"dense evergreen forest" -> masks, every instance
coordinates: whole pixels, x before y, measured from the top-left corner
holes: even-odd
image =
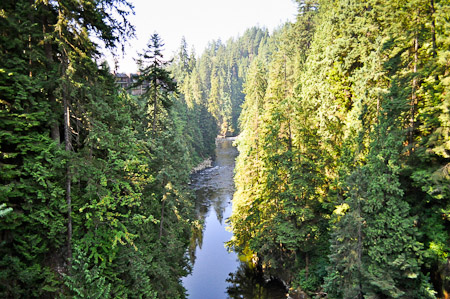
[[[225,45],[218,41],[212,42],[200,58],[189,52],[184,39],[173,61],[163,57],[164,41],[158,34],[152,35],[137,59],[139,75],[135,84],[146,86],[143,96],[133,96],[127,91],[119,88],[108,65],[102,61],[102,48],[115,53],[134,35],[134,28],[126,19],[133,10],[132,5],[123,0],[103,1],[6,1],[0,3],[0,154],[0,298],[32,297],[121,298],[181,298],[186,295],[179,278],[187,275],[192,267],[188,252],[192,233],[203,227],[195,214],[194,199],[188,186],[191,171],[198,163],[214,154],[216,135],[236,135],[237,121],[244,96],[242,86],[251,59],[268,36],[267,30],[253,28],[236,40],[231,40]]]
[[[190,263],[186,254],[192,229],[196,224],[192,196],[187,188],[192,167],[213,153],[217,127],[213,116],[199,124],[197,120],[209,112],[201,100],[194,106],[185,101],[161,51],[163,43],[157,33],[149,38],[148,48],[143,49],[138,61],[141,75],[138,82],[150,82],[143,96],[133,97],[117,87],[113,74],[105,63],[100,63],[100,46],[113,51],[133,35],[134,28],[126,21],[133,8],[124,0],[100,1],[7,1],[0,3],[0,148],[1,152],[0,191],[0,298],[49,298],[58,297],[93,298],[177,298],[185,296],[179,279],[189,273]],[[189,72],[190,64],[183,72]]]
[[[103,48],[116,53],[133,36],[134,28],[126,19],[134,9],[126,0],[72,1],[3,0],[0,4],[0,292],[1,298],[136,298],[185,298],[185,291],[179,280],[190,272],[189,248],[194,234],[203,226],[195,214],[194,197],[188,186],[191,171],[200,161],[213,156],[216,136],[237,136],[238,155],[232,217],[228,220],[235,237],[226,245],[259,266],[266,276],[280,277],[290,288],[290,295],[302,298],[450,298],[450,0],[398,0],[390,1],[298,0],[297,22],[285,24],[272,33],[260,28],[249,28],[242,36],[226,41],[212,41],[198,57],[183,38],[173,61],[163,56],[164,38],[154,33],[137,59],[140,74],[136,83],[147,86],[142,96],[134,96],[119,88],[108,65],[101,60]]]
[[[233,217],[229,220],[235,235],[228,245],[257,261],[267,274],[282,278],[298,296],[327,296],[333,298],[449,298],[450,288],[450,76],[450,2],[434,0],[384,1],[300,0],[297,22],[286,26],[268,42],[274,45],[269,55],[262,51],[252,61],[244,84],[245,100],[239,122],[241,132],[238,141],[239,152],[235,181],[237,190],[233,200]]]

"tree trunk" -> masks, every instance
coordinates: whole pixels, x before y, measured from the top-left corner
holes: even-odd
[[[306,252],[305,259],[305,279],[307,280],[309,276],[309,256],[308,252]]]
[[[63,53],[61,60],[62,60],[62,75],[64,79],[62,85],[62,96],[64,112],[64,129],[65,151],[69,153],[72,149],[72,144],[70,120],[70,98],[68,90],[68,79],[66,75],[68,60],[66,53]],[[67,214],[67,250],[68,270],[70,271],[71,266],[72,252],[71,239],[72,241],[72,219],[71,214],[72,210],[71,203],[71,183],[70,160],[67,161],[66,168],[66,192]]]
[[[66,190],[67,214],[68,221],[67,226],[67,255],[69,266],[71,265],[72,251],[71,241],[72,237],[72,228],[71,205],[71,179],[70,166],[69,162],[66,166]],[[63,95],[64,111],[64,127],[65,145],[65,149],[67,152],[71,151],[72,146],[71,143],[70,120],[70,112],[69,107],[70,105],[68,96],[65,92]]]
[[[358,238],[357,250],[358,276],[359,288],[357,298],[359,299],[363,299],[362,284],[362,232],[362,225],[361,220],[362,222],[361,211],[361,201],[358,197],[357,202],[357,210],[358,222],[357,220],[358,226],[358,234],[357,238]]]
[[[157,85],[157,81],[156,78],[153,82],[154,95],[153,93],[154,100],[153,104],[154,104],[153,119],[152,132],[154,136],[156,133],[157,114],[157,88],[156,83]]]
[[[415,107],[417,103],[417,74],[418,54],[419,44],[418,37],[418,33],[417,31],[414,40],[414,61],[413,72],[414,76],[412,84],[412,92],[410,106],[410,127],[409,138],[410,152],[411,154],[414,150],[413,142],[414,142],[415,119]]]
[[[31,78],[33,75],[32,70],[33,64],[32,53],[31,53],[33,46],[31,33],[28,36],[28,42],[29,60],[29,77]],[[29,19],[32,24],[34,24],[34,14],[30,12],[28,16]],[[34,1],[32,0],[28,0],[30,7],[32,6]]]
[[[58,122],[55,121],[51,126],[51,136],[52,140],[53,140],[59,144],[60,142],[60,135],[59,126]]]
[[[381,104],[379,95],[377,98],[377,103],[376,114],[377,118],[376,122],[378,122],[378,118],[380,113]]]
[[[159,236],[159,240],[161,240],[162,236],[163,227],[164,215],[164,211],[166,199],[163,199],[162,203],[161,214],[160,227]]]
[[[435,13],[434,0],[430,0],[431,16],[431,22],[432,40],[432,44],[433,48],[432,53],[433,51],[433,57],[436,57],[437,55],[436,48],[437,50],[436,41],[436,37],[435,20],[434,15]]]
[[[48,15],[44,14],[42,20],[43,28],[42,26],[44,52],[46,57],[47,63],[47,70],[49,74],[54,64],[54,56],[51,42],[49,42],[46,35],[49,33],[49,27],[47,16]],[[50,134],[52,139],[59,144],[60,142],[60,136],[59,123],[55,119],[51,125],[51,130]],[[50,86],[48,90],[47,90],[49,102],[51,103],[52,107],[58,106],[54,92],[54,86]],[[44,4],[44,11],[47,13],[51,12],[48,6],[50,4]],[[56,116],[58,113],[54,111]]]

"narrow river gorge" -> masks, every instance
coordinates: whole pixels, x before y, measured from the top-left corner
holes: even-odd
[[[224,138],[216,140],[216,159],[212,166],[194,175],[192,179],[192,186],[196,194],[196,210],[199,220],[203,220],[203,230],[196,234],[193,241],[195,247],[191,251],[191,258],[194,262],[192,274],[183,279],[183,285],[187,290],[189,299],[254,298],[286,298],[285,290],[282,284],[275,281],[266,281],[262,275],[251,269],[246,263],[240,262],[237,253],[227,251],[224,244],[232,238],[232,233],[226,230],[226,220],[232,213],[232,200],[234,191],[233,172],[238,151],[233,145],[234,138]]]

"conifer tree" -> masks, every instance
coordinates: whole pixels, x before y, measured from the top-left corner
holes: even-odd
[[[138,63],[140,74],[136,85],[148,84],[145,90],[144,97],[146,102],[145,107],[145,113],[148,114],[152,113],[151,124],[152,135],[157,134],[158,114],[164,113],[164,109],[168,109],[172,104],[169,94],[177,91],[177,85],[170,73],[166,68],[169,65],[170,61],[164,61],[162,52],[164,44],[158,34],[154,33],[151,37],[146,49],[139,56]]]
[[[39,21],[38,12],[30,6],[29,1],[4,1],[1,5],[2,16],[0,18],[0,55],[2,62],[0,73],[0,150],[1,154],[0,189],[0,204],[5,205],[12,210],[1,219],[0,228],[2,234],[0,267],[1,271],[0,296],[7,297],[34,296],[34,297],[49,296],[56,291],[58,283],[55,268],[63,264],[59,257],[61,247],[64,242],[64,204],[59,200],[64,193],[59,183],[62,173],[60,152],[49,136],[50,129],[47,118],[52,112],[50,104],[41,92],[46,86],[46,74],[42,71],[45,61],[43,48],[36,46],[42,39],[40,28],[36,27]]]

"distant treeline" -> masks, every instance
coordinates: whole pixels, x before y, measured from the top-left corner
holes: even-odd
[[[161,53],[163,42],[157,34],[150,37],[138,60],[140,74],[134,87],[148,81],[142,96],[133,96],[119,87],[106,64],[100,63],[100,45],[115,52],[134,32],[126,17],[133,8],[124,1],[51,1],[3,0],[0,5],[0,297],[183,298],[186,294],[179,280],[192,268],[187,254],[192,231],[199,227],[194,214],[194,199],[187,188],[191,168],[214,153],[216,135],[239,135],[233,215],[229,221],[235,234],[228,246],[257,260],[266,274],[279,277],[301,295],[334,298],[445,298],[450,290],[450,2],[437,0],[383,1],[300,0],[297,22],[280,27],[271,36],[266,29],[252,28],[236,39],[211,42],[203,54],[197,58],[184,39],[171,64]]]

